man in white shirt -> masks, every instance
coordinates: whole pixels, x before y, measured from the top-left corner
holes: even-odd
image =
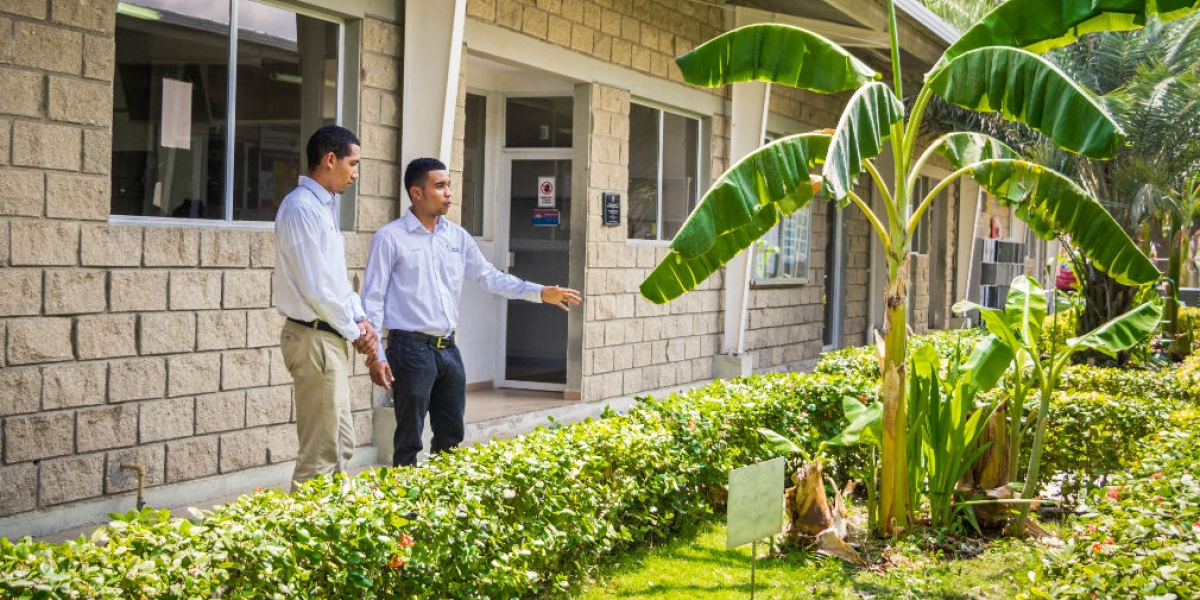
[[[278,310],[287,317],[279,340],[283,359],[293,379],[298,447],[298,454],[292,480],[292,490],[316,475],[344,471],[353,454],[355,440],[350,405],[348,378],[351,370],[350,343],[358,352],[371,355],[378,345],[378,337],[348,279],[343,238],[339,226],[339,195],[357,180],[361,146],[351,131],[337,126],[325,126],[313,134],[307,144],[308,175],[300,177],[299,186],[285,197],[275,218],[276,262],[273,278],[274,294]]]
[[[413,206],[403,216],[378,230],[372,240],[362,291],[365,315],[389,331],[386,352],[381,346],[376,359],[368,358],[372,381],[393,391],[397,425],[394,437],[393,466],[415,466],[418,453],[423,449],[422,437],[425,415],[429,415],[432,432],[431,452],[451,450],[464,440],[465,372],[455,338],[463,279],[471,279],[486,291],[506,298],[553,304],[564,310],[580,303],[580,293],[572,289],[530,283],[495,269],[483,256],[469,231],[444,218],[451,205],[450,177],[446,165],[433,158],[420,158],[408,164],[403,181]]]

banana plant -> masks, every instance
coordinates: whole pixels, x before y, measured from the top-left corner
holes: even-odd
[[[1102,207],[1065,176],[1024,159],[1000,141],[978,133],[952,133],[937,138],[919,151],[920,124],[933,95],[970,110],[995,112],[1039,130],[1061,148],[1089,157],[1109,159],[1123,142],[1124,134],[1095,97],[1038,54],[1068,44],[1087,32],[1138,28],[1154,13],[1166,21],[1197,9],[1200,0],[1009,0],[986,15],[949,48],[926,76],[909,113],[905,113],[894,0],[888,1],[893,86],[881,83],[882,76],[838,45],[808,30],[776,24],[750,25],[721,35],[675,59],[686,83],[713,88],[739,82],[760,81],[824,93],[853,92],[834,130],[785,137],[754,151],[731,166],[710,188],[670,245],[670,253],[639,286],[644,298],[663,304],[692,289],[773,227],[781,218],[812,201],[816,180],[826,199],[861,210],[885,249],[888,277],[885,293],[885,349],[881,372],[884,418],[878,535],[896,535],[907,529],[912,510],[908,502],[905,331],[911,239],[934,199],[955,180],[970,176],[1045,239],[1065,233],[1098,268],[1130,286],[1157,280],[1158,272]],[[923,166],[935,153],[949,160],[955,170],[920,199],[912,196]],[[881,194],[884,214],[876,214],[855,189],[865,171]],[[874,162],[886,144],[892,145],[893,179],[887,183]],[[823,165],[820,179],[813,171]]]
[[[1162,306],[1155,301],[1145,303],[1081,336],[1068,339],[1063,346],[1053,346],[1052,354],[1043,358],[1039,345],[1047,309],[1045,292],[1036,281],[1026,276],[1020,276],[1012,281],[1003,309],[987,308],[968,301],[959,301],[952,308],[956,314],[977,309],[990,335],[979,342],[964,365],[977,393],[991,389],[1011,367],[1014,389],[1036,391],[1038,398],[1037,420],[1021,496],[1021,500],[1030,500],[1039,488],[1040,461],[1048,422],[1051,398],[1060,381],[1062,372],[1076,351],[1092,349],[1113,357],[1143,340],[1152,333],[1162,317]],[[1009,399],[1009,437],[1010,465],[1016,466],[1022,441],[1024,418],[1020,392]],[[1009,531],[1017,536],[1024,532],[1030,504],[1022,503]]]

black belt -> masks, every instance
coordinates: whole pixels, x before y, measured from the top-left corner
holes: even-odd
[[[427,343],[430,346],[439,349],[446,349],[454,346],[455,340],[455,336],[453,332],[446,336],[436,336],[414,331],[402,330],[389,330],[389,335],[393,335],[404,338],[411,339]]]
[[[333,334],[341,338],[342,334],[331,325],[325,322],[319,320],[309,321],[304,321],[289,317],[288,316],[287,320],[305,327]]]

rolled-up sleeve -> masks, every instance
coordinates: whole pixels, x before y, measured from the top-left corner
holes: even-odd
[[[359,337],[359,329],[354,317],[363,315],[361,300],[351,287],[344,271],[335,272],[328,268],[322,258],[329,251],[330,243],[323,238],[329,235],[341,235],[327,230],[318,216],[309,209],[298,207],[280,216],[276,226],[276,242],[280,248],[280,257],[293,277],[289,279],[289,284],[297,287],[298,296],[305,299],[320,320],[332,325],[345,338],[352,341]]]

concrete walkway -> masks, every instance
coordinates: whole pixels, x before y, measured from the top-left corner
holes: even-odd
[[[468,392],[466,415],[465,443],[485,443],[526,433],[541,425],[546,425],[551,417],[558,423],[571,423],[597,417],[608,407],[620,412],[627,410],[637,402],[632,396],[590,403],[563,399],[561,393],[503,389]],[[143,494],[148,507],[168,507],[175,517],[191,516],[190,506],[209,509],[235,500],[241,495],[261,487],[287,489],[294,462],[286,462],[207,479],[151,488]],[[87,535],[108,521],[107,514],[114,512],[126,512],[136,507],[136,495],[130,494],[116,498],[65,507],[50,513],[0,520],[0,536],[13,540],[25,536],[49,542],[60,542]],[[390,454],[390,438],[394,425],[391,408],[376,408],[374,419],[376,445],[359,447],[350,466],[351,474],[388,465]],[[672,393],[706,385],[708,380],[648,392],[642,395],[664,397]],[[431,434],[426,428],[426,448]]]

